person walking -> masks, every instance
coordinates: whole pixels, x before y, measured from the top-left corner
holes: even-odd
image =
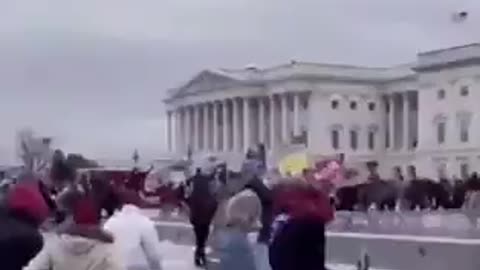
[[[265,176],[266,168],[265,162],[262,157],[264,150],[261,144],[257,152],[249,151],[247,152],[246,159],[242,167],[242,173],[244,177],[247,177],[247,183],[245,188],[256,194],[261,204],[261,216],[260,220],[261,224],[256,243],[253,245],[257,270],[269,270],[270,268],[268,261],[268,242],[270,238],[270,230],[273,217],[273,195],[271,190],[267,187],[262,178]]]
[[[113,234],[115,240],[115,244],[120,251],[126,269],[131,270],[142,270],[146,269],[153,270],[161,270],[162,266],[160,254],[160,244],[154,222],[148,217],[144,215],[139,207],[140,199],[134,191],[124,191],[120,196],[121,203],[118,207],[120,210],[107,220],[104,225],[105,230]]]
[[[88,270],[92,269],[113,270],[127,270],[123,267],[122,258],[117,252],[113,243],[114,238],[100,227],[100,220],[98,217],[95,203],[89,196],[83,196],[78,198],[73,202],[71,210],[68,214],[73,222],[69,222],[54,234],[45,237],[48,239],[45,246],[42,250],[23,270],[62,270],[66,269],[73,270]]]
[[[272,270],[294,270],[298,269],[307,270],[314,270],[325,269],[325,225],[333,219],[333,210],[329,202],[328,196],[318,189],[317,183],[298,182],[300,181],[280,185],[275,188],[274,211],[275,218],[272,227],[272,238],[270,239],[269,254],[270,263]]]
[[[220,261],[218,270],[256,270],[256,262],[253,249],[248,239],[248,234],[256,229],[260,220],[262,208],[260,200],[256,194],[250,189],[244,189],[228,200],[224,209],[225,213],[225,226],[217,232],[218,241],[217,250],[219,254]]]
[[[45,221],[48,216],[49,212],[48,206],[43,197],[36,182],[29,182],[15,184],[8,192],[5,199],[4,204],[0,210],[0,254],[2,254],[1,269],[10,270],[22,270],[28,263],[43,247],[44,243],[43,238],[39,230],[40,225]]]
[[[187,184],[190,188],[191,192],[187,199],[187,204],[189,208],[190,217],[190,221],[193,227],[195,238],[195,246],[194,262],[196,266],[201,267],[206,266],[207,260],[205,251],[206,245],[210,232],[210,226],[218,206],[218,202],[214,191],[212,187],[214,179],[211,175],[204,175],[199,167],[197,168],[194,176],[187,181]]]

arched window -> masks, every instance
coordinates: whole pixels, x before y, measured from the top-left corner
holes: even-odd
[[[339,103],[345,98],[341,95],[337,94],[333,94],[329,97],[330,105],[330,106],[332,110],[336,110],[339,109],[341,104]]]
[[[355,101],[351,101],[350,104],[350,109],[352,110],[356,110],[357,108],[357,102]]]
[[[331,108],[335,110],[336,109],[339,107],[339,101],[335,99],[336,100],[332,100],[331,103]]]
[[[376,106],[375,102],[370,102],[369,101],[368,106],[369,111],[375,111],[376,107]]]

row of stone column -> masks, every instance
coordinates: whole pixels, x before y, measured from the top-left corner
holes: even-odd
[[[271,150],[279,143],[289,143],[292,134],[297,137],[301,132],[300,121],[301,93],[285,93],[268,96],[252,97],[237,97],[209,102],[183,106],[167,112],[167,142],[170,151],[185,151],[189,148],[195,152],[201,151],[208,152],[235,152],[246,151],[250,147],[258,143],[265,143]]]
[[[388,113],[387,126],[388,141],[387,148],[390,150],[396,150],[400,148],[404,150],[409,150],[412,146],[412,141],[410,130],[410,123],[411,119],[410,115],[411,111],[411,96],[409,92],[404,92],[400,93],[394,93],[390,95],[385,96],[388,106],[387,115]],[[400,141],[397,139],[401,137],[401,141],[400,145],[396,142]],[[394,123],[401,123],[401,125],[397,125]],[[399,115],[395,115],[400,112],[402,113]]]

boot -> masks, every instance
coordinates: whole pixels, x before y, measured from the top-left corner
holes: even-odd
[[[206,259],[205,252],[200,251],[196,251],[195,253],[194,260],[195,266],[198,267],[204,268],[206,265]]]

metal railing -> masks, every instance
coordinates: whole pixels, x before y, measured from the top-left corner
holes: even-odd
[[[352,232],[365,233],[388,234],[403,234],[425,236],[437,236],[461,238],[476,238],[480,239],[480,211],[454,210],[439,210],[437,211],[428,210],[424,211],[385,212],[376,211],[362,212],[356,212],[340,211],[336,213],[336,217],[328,226],[328,231],[339,232]]]

